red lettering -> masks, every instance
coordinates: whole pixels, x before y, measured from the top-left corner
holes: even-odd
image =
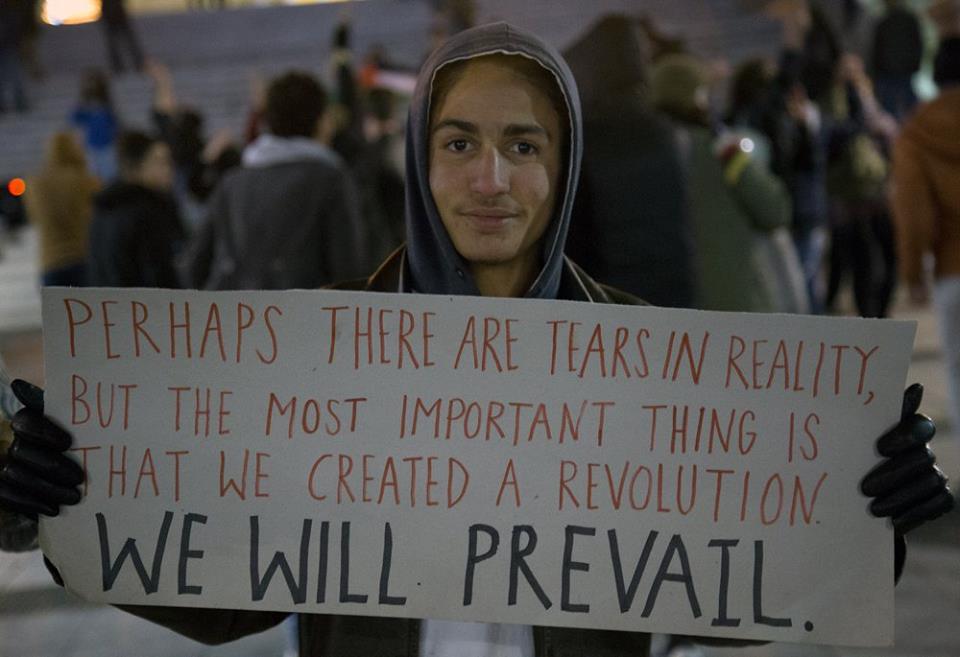
[[[157,354],[161,353],[160,348],[146,330],[142,328],[148,317],[148,309],[146,305],[137,301],[131,301],[131,310],[133,318],[133,336],[134,340],[135,356],[139,358],[141,354],[141,346],[140,337],[143,336]]]
[[[501,482],[496,499],[496,506],[500,508],[503,495],[507,487],[513,487],[515,507],[520,509],[521,503],[521,497],[513,459],[508,460]],[[562,507],[562,497],[561,499],[561,509]],[[560,486],[563,487],[563,482]]]
[[[76,357],[76,328],[90,321],[92,317],[92,310],[89,305],[77,299],[65,298],[64,303],[68,321],[68,328],[71,357]],[[82,319],[77,319],[74,313],[72,304],[76,304],[83,308],[86,312],[86,316]]]

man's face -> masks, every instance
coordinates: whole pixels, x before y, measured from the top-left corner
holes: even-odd
[[[561,132],[559,116],[547,96],[526,78],[504,63],[503,59],[486,57],[470,62],[431,114],[429,179],[432,195],[446,229],[456,249],[471,265],[534,271],[539,265],[538,246],[553,214],[561,160]]]

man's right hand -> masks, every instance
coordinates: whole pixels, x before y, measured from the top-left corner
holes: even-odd
[[[15,438],[6,454],[0,457],[0,506],[9,511],[36,518],[38,514],[57,516],[61,505],[73,505],[80,501],[81,495],[77,487],[84,479],[82,467],[62,454],[71,446],[71,435],[44,415],[43,390],[22,380],[14,380],[10,387],[25,407],[16,413],[11,422]]]

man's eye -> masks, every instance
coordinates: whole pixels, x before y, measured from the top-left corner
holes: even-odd
[[[511,147],[515,152],[521,155],[534,155],[538,153],[537,147],[533,144],[529,142],[518,142]]]
[[[446,148],[451,151],[458,152],[462,152],[466,151],[469,147],[469,142],[464,139],[455,139],[448,142]]]

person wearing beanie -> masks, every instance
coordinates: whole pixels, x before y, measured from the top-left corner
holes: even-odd
[[[918,304],[926,304],[930,298],[930,288],[924,266],[925,255],[932,254],[934,261],[932,296],[937,313],[947,367],[951,412],[955,427],[960,425],[960,185],[960,99],[960,36],[952,36],[942,40],[935,59],[934,78],[939,88],[939,96],[919,106],[904,125],[894,147],[891,203],[895,224],[901,277],[908,286],[911,300]]]

